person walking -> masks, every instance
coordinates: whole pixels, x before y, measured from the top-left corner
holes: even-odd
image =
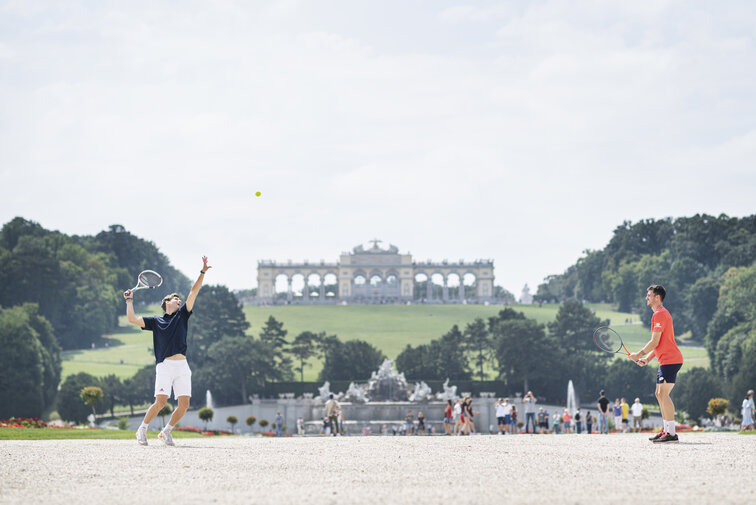
[[[610,402],[606,397],[604,390],[601,390],[599,399],[597,401],[597,405],[599,413],[599,426],[600,434],[608,434],[608,426],[609,406]]]
[[[537,416],[538,428],[538,434],[545,434],[548,430],[548,414],[544,408],[540,408]]]
[[[563,416],[562,417],[563,421],[564,431],[567,435],[571,433],[571,427],[572,417],[567,409],[565,408],[563,412]]]
[[[631,412],[633,419],[633,431],[640,432],[642,429],[642,423],[643,407],[640,401],[637,397],[631,407]]]
[[[592,433],[593,421],[593,417],[590,411],[587,411],[586,416],[586,431],[587,435]]]
[[[181,296],[177,293],[173,293],[163,298],[161,305],[163,316],[143,317],[136,316],[133,305],[133,290],[128,290],[123,293],[126,305],[126,314],[128,322],[148,331],[153,331],[153,348],[156,361],[156,373],[154,393],[155,401],[148,409],[141,424],[136,432],[137,442],[141,445],[148,446],[147,435],[148,425],[165,405],[172,390],[178,405],[172,414],[168,424],[158,433],[158,439],[170,446],[175,446],[171,433],[188,409],[191,396],[191,377],[192,373],[187,361],[187,342],[188,322],[193,310],[195,302],[203,283],[205,274],[211,267],[206,256],[202,256],[203,265],[198,277],[191,289],[185,303],[181,303]]]
[[[620,402],[621,406],[622,424],[622,432],[626,434],[629,430],[629,406],[625,398],[623,397]]]
[[[280,411],[277,411],[276,416],[274,420],[275,436],[277,437],[281,437],[282,433],[283,424],[284,420],[282,415]]]
[[[418,412],[417,421],[418,425],[417,426],[417,432],[418,436],[422,436],[424,434],[425,428],[425,418],[421,410]]]
[[[526,433],[530,433],[529,431],[529,427],[532,421],[533,429],[534,434],[536,430],[535,411],[535,404],[537,400],[533,395],[531,391],[528,391],[523,399],[523,406],[525,414],[525,423]]]
[[[655,436],[650,438],[653,443],[677,443],[679,439],[676,433],[675,420],[675,408],[670,395],[676,381],[676,377],[683,364],[683,356],[676,344],[672,318],[669,312],[663,305],[663,301],[666,296],[666,291],[662,285],[652,285],[647,288],[646,297],[646,303],[654,312],[651,322],[651,339],[639,352],[631,354],[627,357],[640,366],[646,366],[655,356],[659,362],[655,392],[660,408],[664,424],[662,430]]]
[[[518,419],[518,412],[516,407],[513,403],[511,406],[510,417],[511,434],[515,434],[519,432]]]
[[[462,407],[462,401],[460,398],[454,406],[453,414],[455,421],[454,431],[454,435],[461,435],[464,428],[465,421],[464,418],[464,411]]]
[[[297,418],[297,434],[301,436],[303,436],[305,433],[304,425],[304,421],[302,417]]]
[[[741,431],[750,430],[754,429],[754,390],[749,390],[742,404],[742,412]]]
[[[615,401],[613,408],[614,422],[615,429],[617,432],[621,432],[622,408],[618,397]]]
[[[506,405],[503,398],[499,398],[494,404],[495,409],[495,413],[497,420],[498,430],[500,435],[504,435],[504,430],[506,426],[505,420],[506,421],[507,410],[508,405]]]
[[[582,432],[582,424],[581,413],[579,408],[577,408],[576,411],[574,418],[575,430],[577,434],[581,434]]]
[[[451,399],[447,399],[447,405],[444,412],[444,420],[443,422],[446,435],[451,436],[451,426],[453,418],[453,405]]]
[[[413,433],[414,429],[414,416],[411,409],[410,411],[409,409],[407,416],[405,417],[404,434],[406,435],[410,435]]]
[[[334,395],[331,393],[328,400],[325,405],[325,412],[328,420],[328,424],[330,428],[331,435],[336,437],[339,433],[338,422],[338,414],[340,410],[340,406],[336,400],[334,399]]]

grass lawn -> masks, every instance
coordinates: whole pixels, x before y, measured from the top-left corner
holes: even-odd
[[[57,428],[0,428],[0,440],[43,440],[66,439],[99,439],[130,440],[134,439],[134,430],[79,429]],[[173,438],[201,438],[203,435],[193,432],[172,431]],[[158,431],[150,431],[148,435],[154,438],[158,435]]]
[[[283,322],[290,340],[303,331],[323,332],[336,335],[343,340],[360,339],[373,344],[393,359],[408,345],[417,346],[439,337],[456,324],[462,329],[476,318],[487,318],[495,315],[504,308],[500,306],[468,305],[377,305],[320,306],[293,305],[289,306],[246,306],[243,311],[250,324],[249,334],[257,336],[270,315]],[[63,377],[82,371],[99,377],[113,373],[121,378],[132,377],[140,367],[154,363],[154,357],[150,351],[152,344],[151,333],[142,331],[126,322],[123,315],[118,333],[106,336],[107,347],[63,352]],[[615,311],[608,304],[590,304],[600,318],[610,320],[610,324],[620,332],[632,352],[648,341],[649,332],[639,324],[627,324],[627,319],[638,322],[638,316]],[[555,318],[560,305],[514,305],[510,307],[545,325]],[[692,366],[708,366],[708,357],[703,347],[683,347],[683,353],[688,369]],[[319,360],[313,359],[305,369],[304,380],[315,381],[322,366]],[[149,314],[158,314],[159,306],[148,307]]]

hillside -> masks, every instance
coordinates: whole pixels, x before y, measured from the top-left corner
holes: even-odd
[[[255,335],[259,333],[265,320],[271,315],[284,323],[289,339],[306,330],[338,335],[342,340],[361,339],[375,345],[391,358],[395,358],[407,344],[415,346],[437,338],[456,324],[462,328],[477,317],[486,318],[494,315],[503,307],[499,306],[467,305],[354,305],[350,306],[278,306],[268,307],[246,306],[243,311],[251,325],[249,333]],[[107,347],[63,352],[63,377],[82,371],[98,376],[113,373],[122,378],[130,377],[141,367],[153,363],[151,334],[128,325],[122,316],[119,331],[105,337]],[[639,324],[638,316],[617,312],[607,305],[591,304],[599,317],[609,319],[631,346],[641,345],[647,341],[648,331]],[[539,306],[533,305],[514,305],[515,309],[524,312],[526,316],[545,324],[555,319],[559,304]],[[708,367],[708,358],[703,347],[683,347],[683,353],[687,363]],[[305,369],[305,380],[315,380],[321,368],[320,360],[311,360],[312,366]],[[156,313],[157,306],[150,311]]]

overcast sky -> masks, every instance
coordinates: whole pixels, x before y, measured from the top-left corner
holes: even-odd
[[[207,281],[238,289],[256,286],[256,264],[259,259],[336,261],[340,253],[376,237],[421,260],[494,259],[496,282],[519,296],[525,282],[534,290],[546,275],[560,273],[586,250],[603,248],[622,221],[704,213],[743,216],[756,212],[756,2],[664,1],[643,2],[551,1],[309,1],[42,2],[0,0],[0,222],[19,215],[68,234],[94,234],[116,223],[153,242],[185,273],[194,278],[206,253],[214,268]]]

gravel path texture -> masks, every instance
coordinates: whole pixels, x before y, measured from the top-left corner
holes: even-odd
[[[756,500],[756,436],[719,433],[682,434],[679,445],[653,445],[646,435],[536,435],[449,437],[336,437],[275,438],[223,437],[203,439],[177,439],[177,447],[167,447],[154,438],[146,448],[134,441],[80,440],[0,442],[0,504],[138,504],[161,502],[180,504],[235,503],[262,504],[413,504],[570,504],[581,503],[676,504],[680,503],[743,504]]]

